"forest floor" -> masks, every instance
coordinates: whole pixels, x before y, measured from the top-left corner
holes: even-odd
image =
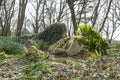
[[[105,56],[100,56],[99,54],[88,56],[90,57],[83,58],[79,56],[69,57],[56,57],[53,55],[46,54],[41,56],[45,58],[42,58],[38,56],[32,55],[33,56],[27,55],[20,55],[22,54],[14,55],[5,55],[5,58],[0,59],[0,80],[120,80],[120,53],[119,54],[116,52],[120,52],[119,50],[113,53],[110,51],[112,50],[108,51],[112,54]]]

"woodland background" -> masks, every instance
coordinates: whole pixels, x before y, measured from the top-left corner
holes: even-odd
[[[44,30],[51,24],[55,22],[62,22],[66,24],[67,28],[67,33],[70,37],[76,31],[77,27],[77,25],[85,24],[89,24],[90,25],[99,31],[103,37],[105,37],[110,43],[112,40],[119,39],[119,34],[120,34],[119,30],[120,20],[120,2],[117,0],[0,0],[0,35],[2,36],[6,36],[15,35],[17,36],[25,34],[35,34],[40,32]]]

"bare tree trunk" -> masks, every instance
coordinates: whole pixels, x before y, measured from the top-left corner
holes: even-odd
[[[45,18],[45,10],[46,0],[44,0],[44,3],[42,11],[42,25],[44,29],[46,29]]]
[[[111,15],[108,19],[107,17],[106,27],[103,28],[103,30],[104,30],[106,34],[106,38],[109,42],[109,43],[113,42],[111,41],[115,39],[119,36],[120,33],[116,32],[118,33],[114,33],[119,29],[120,24],[119,20],[120,22],[119,18],[119,14],[118,16],[120,9],[119,11],[120,8],[118,7],[119,5],[118,0],[114,0],[112,4],[110,14]]]
[[[120,19],[116,19],[117,6],[116,5],[117,2],[115,2],[115,5],[113,7],[111,15],[112,15],[111,21],[112,23],[112,29],[111,36],[109,40],[109,44],[110,43],[112,42],[115,31],[119,28],[120,24],[118,24],[119,20]],[[108,30],[108,32],[109,32],[109,31]]]
[[[14,16],[14,12],[15,0],[13,0],[9,9],[7,11],[6,4],[7,6],[6,2],[4,2],[4,6],[5,14],[5,22],[4,29],[3,36],[9,36],[11,31],[10,30],[12,17]]]
[[[106,23],[106,19],[108,18],[109,11],[110,13],[111,4],[113,0],[110,0],[108,8],[104,19],[101,27],[99,30],[100,33],[104,27],[105,21]]]
[[[35,16],[32,16],[34,15],[30,12],[29,12],[32,17],[32,18],[35,20],[31,21],[33,29],[33,30],[35,34],[38,33],[41,26],[43,23],[43,28],[45,28],[44,23],[45,25],[44,19],[45,15],[44,17],[44,11],[45,7],[44,9],[46,2],[46,0],[43,1],[45,2],[42,3],[43,0],[37,0],[35,1],[36,5],[35,7],[33,4],[32,4],[35,11]],[[41,4],[42,6],[42,11],[41,8]],[[40,13],[40,11],[41,11],[41,12]]]
[[[82,7],[79,13],[79,18],[77,23],[80,24],[81,18],[81,16],[83,12],[86,5],[86,1],[84,0],[82,6]]]
[[[25,11],[27,4],[28,0],[19,0],[19,9],[18,20],[17,25],[16,36],[22,35],[21,34],[21,32],[24,20],[25,16]]]
[[[15,10],[14,11],[15,4],[15,0],[11,0],[11,1],[4,0],[3,2],[3,6],[2,10],[3,12],[3,16],[1,13],[2,16],[0,18],[1,32],[1,34],[0,32],[1,36],[9,36],[11,31],[10,30],[12,18],[13,18]],[[9,6],[7,5],[9,2]]]
[[[77,25],[75,13],[74,8],[74,2],[76,1],[72,0],[67,0],[68,5],[71,13],[71,16],[73,24],[74,30],[74,35],[77,29]]]
[[[37,5],[36,9],[34,10],[36,10],[36,14],[35,23],[34,33],[38,33],[40,25],[39,26],[40,18],[41,18],[39,14],[39,10],[42,0],[37,1],[37,0],[36,1]]]
[[[65,6],[62,2],[62,0],[60,0],[60,5],[59,14],[57,18],[57,22],[59,22],[61,20],[63,11],[64,11],[65,7]]]
[[[0,25],[1,29],[0,32],[0,36],[2,36],[3,35],[4,27],[1,16],[0,18]]]
[[[92,26],[93,27],[94,27],[96,23],[98,15],[98,10],[100,3],[101,0],[98,0],[98,2],[95,8],[93,14],[93,18],[92,16],[93,20],[92,23],[93,21]]]
[[[1,5],[3,0],[0,0],[0,7]]]

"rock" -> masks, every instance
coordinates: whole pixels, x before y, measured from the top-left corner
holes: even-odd
[[[63,50],[62,48],[65,43],[64,37],[63,39],[61,39],[49,47],[49,52],[53,54],[59,52],[65,52],[66,50],[65,51],[63,47]]]
[[[41,50],[40,50],[35,46],[31,46],[28,50],[29,54],[30,53],[34,52],[32,53],[36,52],[42,54],[46,54]]]
[[[84,37],[82,36],[72,36],[74,37],[69,37],[63,38],[58,41],[49,47],[49,52],[52,54],[58,55],[61,54],[61,55],[65,54],[69,56],[76,55],[77,55],[84,49],[85,45],[86,42]]]
[[[84,45],[83,44],[79,45],[77,40],[73,39],[69,41],[70,46],[69,47],[66,51],[67,51],[67,55],[71,56],[72,55],[77,55],[79,52],[80,54],[80,52],[84,47]]]

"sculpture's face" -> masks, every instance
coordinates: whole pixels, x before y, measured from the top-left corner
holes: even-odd
[[[64,37],[62,38],[67,37],[66,32],[63,32],[62,37]]]

